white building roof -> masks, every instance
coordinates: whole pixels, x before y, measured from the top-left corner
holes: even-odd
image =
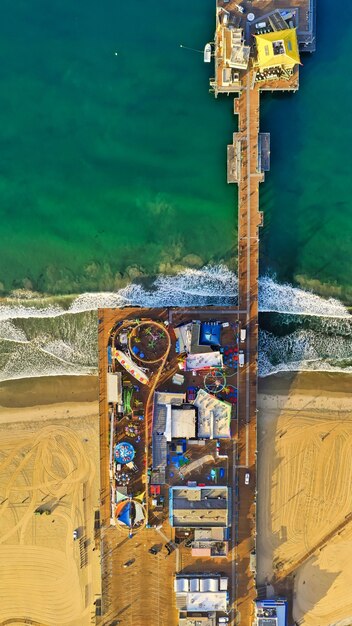
[[[189,588],[190,592],[198,592],[199,590],[200,582],[199,578],[191,578]]]
[[[216,576],[199,576],[195,575],[187,577],[176,576],[174,583],[174,587],[176,592],[176,597],[179,602],[178,606],[182,605],[182,610],[193,612],[199,611],[203,612],[214,611],[227,611],[227,594],[228,578]],[[226,586],[224,583],[226,580]]]
[[[191,345],[191,334],[192,324],[186,324],[181,326],[174,328],[175,335],[179,342],[180,353],[189,352]]]
[[[219,588],[219,582],[218,578],[201,578],[200,581],[199,591],[202,592],[217,592]]]
[[[176,578],[174,582],[175,588],[176,593],[184,593],[189,591],[189,579],[187,578]]]
[[[172,408],[171,413],[171,438],[195,438],[196,432],[196,412],[194,408],[188,409],[176,409]]]
[[[219,589],[223,591],[228,589],[228,578],[226,577],[222,577],[220,578]]]
[[[218,592],[210,592],[206,593],[196,592],[191,592],[187,593],[186,602],[186,609],[191,612],[202,611],[206,612],[209,611],[221,611],[225,612],[227,609],[227,592]]]
[[[204,390],[200,389],[197,394],[194,404],[198,409],[198,436],[202,438],[229,438],[231,435],[230,431],[231,411],[232,411],[231,404],[223,401],[208,393]]]
[[[186,358],[186,370],[189,371],[193,370],[206,369],[214,367],[223,367],[223,361],[222,354],[217,351],[211,351],[211,352],[196,354],[188,354]]]
[[[121,374],[120,372],[114,373],[109,372],[107,375],[107,402],[122,404],[122,393]]]
[[[174,438],[187,438],[185,439],[195,438],[196,434],[196,412],[194,408],[184,409],[180,408],[176,408],[170,404],[165,404],[166,417],[164,433],[167,441],[169,442]],[[184,394],[178,394],[181,396],[184,398]]]

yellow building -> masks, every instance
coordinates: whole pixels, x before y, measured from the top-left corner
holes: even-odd
[[[300,60],[296,29],[286,29],[284,30],[271,32],[263,34],[255,35],[257,52],[257,57],[255,62],[255,66],[262,70],[278,66],[287,69],[292,69],[295,65],[300,64]]]

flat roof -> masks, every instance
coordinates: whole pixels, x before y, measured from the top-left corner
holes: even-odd
[[[168,425],[167,414],[167,407],[169,407],[169,411],[171,411],[171,405],[181,405],[185,400],[185,394],[177,392],[155,392],[154,397],[153,423],[152,444],[152,453],[153,469],[156,470],[160,468],[164,471],[167,458],[167,441],[168,433],[167,429]]]
[[[287,626],[287,600],[282,598],[275,599],[265,599],[256,601],[257,619],[257,626]]]
[[[228,497],[228,487],[172,487],[170,490],[169,512],[171,525],[175,527],[228,527],[228,510],[229,506]]]
[[[119,372],[113,373],[108,371],[107,376],[107,402],[122,404],[122,386],[121,373]]]
[[[204,593],[198,592],[189,592],[187,595],[186,607],[187,611],[227,611],[227,592],[222,592],[205,592]]]
[[[203,616],[188,616],[186,617],[180,617],[178,622],[179,626],[215,626],[215,617]]]
[[[227,611],[227,598],[228,578],[217,575],[201,576],[196,574],[192,576],[184,576],[180,575],[175,577],[174,584],[174,588],[176,593],[177,605],[180,610],[186,610],[190,612],[203,611]]]
[[[214,367],[223,367],[223,361],[221,353],[217,351],[208,352],[199,354],[191,354],[187,355],[186,360],[186,370],[191,371],[191,370],[208,369]]]
[[[176,337],[179,343],[179,349],[180,353],[189,352],[191,347],[192,323],[187,323],[189,324],[184,324],[178,327],[175,327],[174,330]]]
[[[196,434],[196,412],[195,408],[178,408],[170,407],[170,410],[167,411],[166,426],[167,440],[169,441],[174,438],[187,438],[185,439],[195,438]]]

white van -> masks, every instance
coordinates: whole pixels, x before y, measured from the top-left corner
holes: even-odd
[[[241,342],[245,342],[246,338],[246,330],[245,328],[241,328],[240,333],[240,340]]]
[[[244,366],[244,353],[245,352],[241,351],[239,353],[239,366],[242,367]]]

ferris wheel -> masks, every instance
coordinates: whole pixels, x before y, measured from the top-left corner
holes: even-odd
[[[223,390],[226,385],[226,378],[224,373],[220,370],[212,370],[206,374],[204,378],[204,386],[206,390],[210,393],[215,394],[219,393]]]

